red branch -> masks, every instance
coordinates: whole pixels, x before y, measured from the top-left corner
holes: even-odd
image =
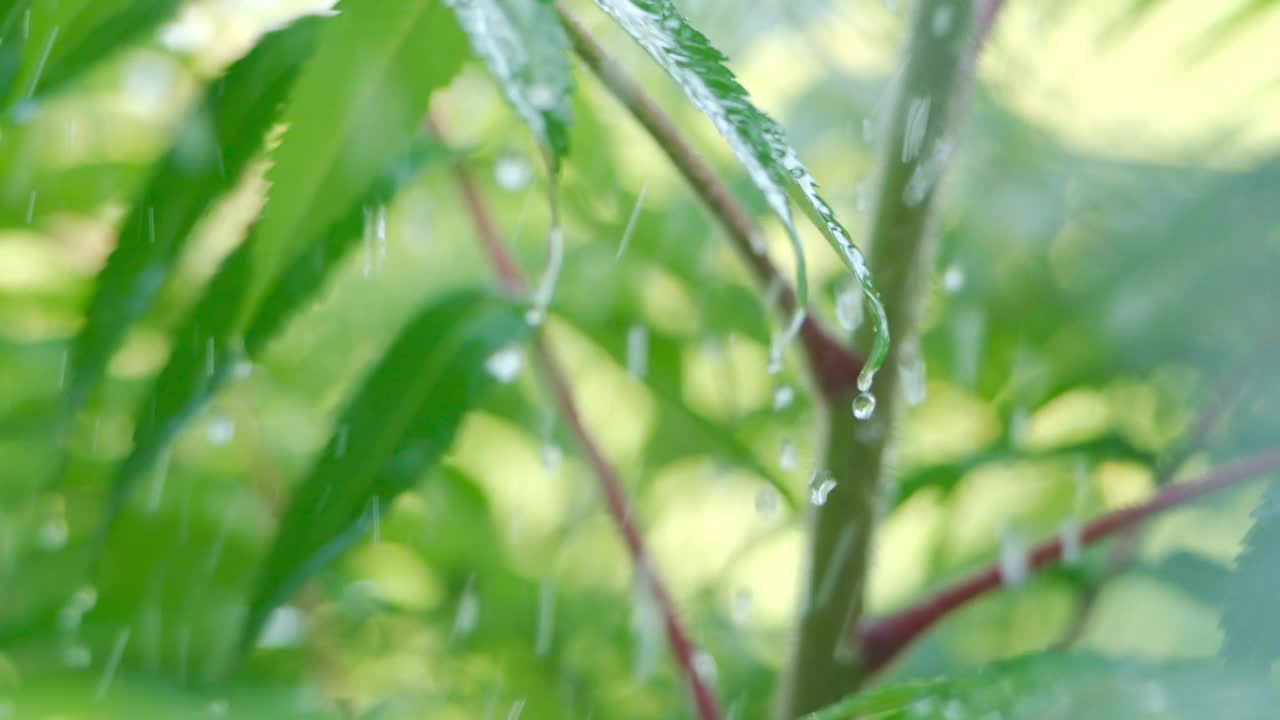
[[[868,675],[882,668],[918,636],[953,612],[975,599],[1003,586],[999,566],[994,565],[937,592],[919,604],[892,615],[865,623],[859,631],[859,640]],[[1088,545],[1172,508],[1280,466],[1280,450],[1272,450],[1224,466],[1196,481],[1168,486],[1148,502],[1102,515],[1085,526],[1081,533],[1081,544]],[[1057,537],[1038,544],[1029,554],[1028,567],[1035,570],[1060,561],[1062,557],[1062,539]]]
[[[563,412],[569,427],[598,481],[609,512],[623,537],[637,571],[641,574],[663,615],[666,637],[692,695],[700,720],[719,720],[724,716],[717,698],[696,666],[697,648],[682,624],[670,593],[656,572],[641,533],[631,513],[631,505],[619,477],[583,424],[565,373],[554,357],[543,337],[535,337],[534,350],[543,366],[557,403]],[[492,220],[492,216],[473,178],[462,162],[454,165],[454,175],[482,245],[503,285],[510,292],[524,292],[526,282],[517,264],[503,242]],[[438,138],[440,133],[436,124],[428,120],[428,126]]]

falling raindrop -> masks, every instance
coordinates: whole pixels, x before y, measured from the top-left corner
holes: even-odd
[[[555,585],[554,578],[548,576],[543,578],[539,593],[538,620],[535,643],[535,654],[540,657],[546,656],[550,652],[553,636],[555,608]]]
[[[523,697],[514,701],[509,711],[506,720],[519,720],[525,706],[526,701]]]
[[[788,440],[784,442],[781,448],[779,459],[779,464],[780,468],[786,471],[794,470],[798,465],[798,457],[796,448],[793,442]]]
[[[231,443],[235,435],[235,424],[233,420],[224,416],[216,416],[210,420],[207,430],[207,435],[209,443],[216,447],[222,447]]]
[[[806,316],[805,309],[798,308],[792,315],[788,326],[779,333],[775,333],[770,346],[767,368],[768,374],[778,374],[783,368],[784,353],[798,334]]]
[[[549,231],[548,250],[548,259],[547,264],[532,297],[532,307],[526,312],[525,319],[528,325],[537,327],[544,321],[557,284],[563,261],[564,243],[562,231],[558,224],[553,224]]]
[[[835,488],[837,484],[829,470],[816,470],[811,477],[809,483],[810,499],[813,505],[818,506],[824,506],[830,494]]]
[[[899,375],[905,402],[912,407],[921,406],[928,398],[925,363],[919,348],[918,341],[913,339],[903,344],[899,361]]]
[[[295,646],[301,641],[304,630],[304,615],[297,607],[290,605],[284,605],[272,611],[266,621],[257,643],[258,648],[281,648]]]
[[[927,130],[931,101],[929,96],[910,98],[905,124],[901,157],[903,164],[913,161],[918,155]]]
[[[1000,531],[999,566],[1001,580],[1004,585],[1010,587],[1018,587],[1026,581],[1029,573],[1028,552],[1025,540],[1020,531],[1006,525]]]
[[[859,213],[866,213],[870,208],[870,191],[865,181],[858,181],[855,187],[855,210]]]
[[[131,627],[126,627],[118,631],[109,656],[96,688],[95,695],[96,700],[100,701],[105,698],[114,680],[115,675],[122,658],[131,633]]]
[[[859,288],[851,286],[841,291],[837,297],[835,306],[837,321],[844,330],[852,332],[861,324],[863,316],[863,295]]]
[[[693,668],[702,679],[709,685],[713,686],[717,683],[718,673],[717,664],[712,656],[704,650],[698,649],[693,656]]]
[[[852,402],[852,410],[854,417],[860,420],[866,420],[872,417],[876,407],[876,399],[873,394],[864,391],[859,393]]]
[[[644,202],[647,190],[647,183],[640,190],[624,230],[615,258],[616,261],[621,258],[628,246],[638,220],[639,215]]]
[[[92,662],[92,653],[90,649],[82,644],[73,644],[64,649],[62,655],[64,665],[71,668],[78,669],[83,669],[89,667]]]
[[[540,455],[543,468],[547,474],[552,475],[556,474],[560,469],[563,459],[563,450],[556,444],[551,442],[547,442],[542,444],[540,451]]]
[[[662,631],[663,615],[654,596],[646,570],[642,567],[636,573],[633,591],[630,625],[634,640],[635,655],[633,669],[636,680],[640,682],[647,681],[655,672],[663,650],[664,638]]]
[[[494,174],[496,182],[502,189],[512,192],[520,191],[528,187],[532,180],[533,174],[530,164],[523,156],[513,153],[508,153],[498,158],[494,166]]]
[[[744,625],[749,622],[751,616],[753,603],[753,597],[750,591],[743,589],[739,589],[733,594],[732,601],[732,616],[735,622],[740,625]]]
[[[1059,531],[1059,538],[1062,550],[1062,559],[1065,564],[1074,564],[1079,562],[1082,551],[1082,531],[1079,523],[1073,516],[1062,521]]]
[[[779,509],[779,497],[777,492],[773,487],[765,486],[760,489],[756,496],[755,503],[756,509],[764,519],[768,520],[776,517]]]
[[[774,411],[780,411],[789,407],[793,404],[795,397],[795,392],[792,386],[788,385],[784,385],[775,389],[773,394],[772,405]]]
[[[953,8],[948,5],[941,5],[934,10],[931,20],[933,34],[940,37],[947,34],[951,30],[953,23]]]
[[[942,284],[943,290],[949,294],[953,294],[963,289],[966,279],[966,275],[964,269],[959,265],[954,263],[945,268],[942,278]]]
[[[523,367],[523,351],[519,345],[508,345],[493,353],[485,362],[486,371],[500,383],[507,384],[515,380],[519,375]]]
[[[474,589],[474,578],[470,578],[459,600],[450,637],[451,642],[457,639],[465,638],[475,629],[478,624],[480,613],[480,603],[479,598]]]
[[[49,519],[40,526],[38,533],[38,543],[43,550],[50,551],[56,551],[66,546],[69,535],[69,530],[65,519],[60,513],[56,516]]]
[[[649,348],[647,328],[640,324],[634,324],[627,330],[626,347],[627,370],[632,377],[643,380],[647,372]]]
[[[874,123],[872,118],[869,116],[862,119],[862,134],[864,142],[869,145],[873,143],[875,134],[874,129]]]

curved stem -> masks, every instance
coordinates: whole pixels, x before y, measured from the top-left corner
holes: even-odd
[[[631,509],[631,505],[620,479],[581,420],[570,383],[543,336],[539,333],[534,339],[534,350],[542,365],[552,391],[573,435],[598,481],[608,510],[620,532],[638,573],[642,574],[663,616],[667,640],[692,696],[699,720],[721,720],[723,714],[716,696],[696,666],[697,649],[681,621],[673,599],[655,568]],[[468,169],[459,160],[454,167],[455,178],[480,241],[503,286],[508,290],[523,293],[527,283],[517,264],[500,237],[484,199]],[[436,123],[429,119],[426,124],[438,138],[441,132]]]

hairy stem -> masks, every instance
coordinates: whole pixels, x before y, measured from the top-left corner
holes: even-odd
[[[723,716],[718,700],[695,664],[698,651],[681,621],[673,599],[655,568],[631,509],[631,505],[619,476],[605,457],[581,420],[569,381],[543,336],[537,335],[534,342],[535,354],[543,368],[556,402],[565,418],[570,430],[597,479],[608,510],[620,532],[638,573],[642,574],[663,616],[667,640],[691,694],[699,720],[720,720]],[[455,179],[480,241],[504,289],[523,294],[527,289],[527,283],[516,262],[500,237],[486,203],[474,179],[460,160],[454,167]],[[427,127],[440,138],[438,125],[429,118]]]
[[[773,263],[767,253],[758,251],[760,231],[754,219],[684,137],[671,119],[621,65],[613,59],[575,16],[562,4],[556,5],[578,56],[586,66],[645,129],[726,231],[735,248],[763,288],[776,288],[779,309],[784,317],[791,317],[796,305],[795,291]],[[809,367],[822,398],[841,396],[847,388],[853,387],[864,360],[833,335],[811,312],[800,329],[800,338]]]
[[[877,670],[891,660],[916,637],[967,603],[1002,586],[999,565],[992,565],[939,591],[924,601],[899,613],[867,623],[859,632],[859,642],[869,671]],[[1088,545],[1115,533],[1127,530],[1151,517],[1210,493],[1231,487],[1245,480],[1280,467],[1280,450],[1271,450],[1224,466],[1193,482],[1170,485],[1146,503],[1103,515],[1087,524],[1081,531],[1081,544]],[[1029,554],[1028,566],[1032,571],[1062,560],[1062,539],[1056,537],[1036,545]]]
[[[879,406],[870,419],[858,421],[843,404],[852,400],[852,393],[836,399],[825,463],[837,483],[824,504],[813,510],[800,615],[780,700],[779,717],[792,718],[830,705],[858,688],[868,666],[849,637],[861,617],[871,538],[885,474],[885,461],[899,404],[897,369],[902,346],[911,342],[934,253],[934,213],[936,189],[952,147],[950,127],[967,97],[972,66],[971,32],[975,14],[973,0],[917,0],[910,22],[910,36],[888,123],[883,130],[876,200],[869,227],[870,265],[898,340],[874,388]],[[857,337],[857,347],[870,347],[873,330],[865,326]]]

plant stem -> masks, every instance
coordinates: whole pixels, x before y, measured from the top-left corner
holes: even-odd
[[[579,20],[562,4],[556,5],[578,57],[645,129],[724,228],[738,253],[748,265],[762,288],[777,288],[778,306],[784,317],[790,317],[795,309],[796,297],[794,290],[766,253],[757,251],[761,233],[754,219],[683,136],[672,120],[621,65],[610,56]],[[822,398],[842,396],[848,388],[854,387],[864,359],[833,335],[813,314],[809,313],[799,333],[809,367]]]
[[[1002,586],[999,565],[993,565],[938,591],[921,603],[895,614],[866,624],[858,633],[867,671],[872,672],[884,666],[915,638],[951,613],[973,600]],[[1222,467],[1196,481],[1168,486],[1147,503],[1101,515],[1081,530],[1081,544],[1089,545],[1109,535],[1126,530],[1153,516],[1203,496],[1235,485],[1247,479],[1280,467],[1280,450],[1270,450]],[[1028,568],[1035,570],[1062,559],[1062,539],[1056,537],[1036,545],[1028,555]]]
[[[681,621],[673,599],[655,568],[631,509],[631,504],[620,479],[581,420],[569,381],[543,336],[539,333],[534,339],[534,351],[543,367],[557,404],[563,413],[570,430],[597,479],[608,510],[619,530],[637,571],[647,584],[663,616],[666,637],[693,699],[699,720],[720,720],[723,716],[718,700],[695,664],[698,651]],[[454,166],[455,179],[480,241],[504,288],[515,293],[526,293],[527,284],[517,264],[500,237],[486,203],[474,179],[460,159]],[[435,135],[440,136],[438,125],[429,119],[428,126]]]
[[[855,420],[845,404],[852,400],[852,391],[835,400],[825,466],[837,484],[824,503],[813,511],[800,616],[780,700],[780,718],[792,718],[827,706],[859,688],[867,666],[850,637],[861,616],[871,538],[885,474],[885,460],[898,408],[898,365],[903,345],[911,344],[934,253],[934,211],[938,183],[952,148],[951,125],[967,97],[973,63],[971,30],[975,14],[973,0],[917,0],[910,22],[910,36],[888,123],[884,129],[875,204],[869,228],[870,268],[883,297],[891,326],[898,339],[874,388],[879,407],[869,420]],[[869,347],[873,331],[864,325],[854,346]]]

